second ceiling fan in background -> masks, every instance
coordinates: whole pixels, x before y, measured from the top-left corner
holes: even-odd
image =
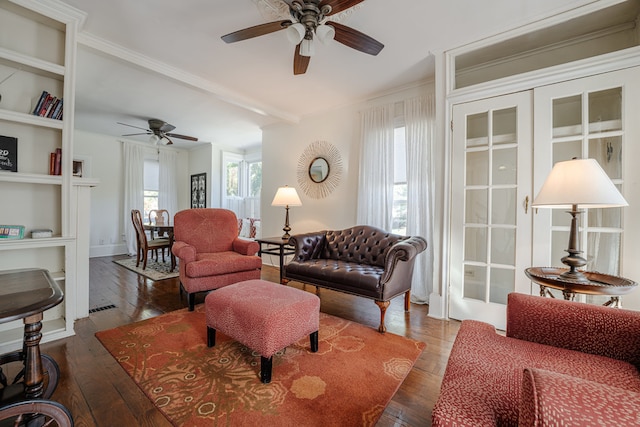
[[[316,39],[325,42],[333,39],[349,47],[371,55],[376,55],[383,49],[384,45],[371,37],[352,28],[342,24],[328,20],[330,16],[339,13],[360,3],[365,0],[282,0],[289,8],[292,19],[275,21],[247,28],[222,36],[222,40],[228,43],[236,42],[268,34],[285,29],[289,40],[296,44],[293,65],[295,75],[304,74],[307,70],[311,57],[314,53],[315,48],[314,44]]]

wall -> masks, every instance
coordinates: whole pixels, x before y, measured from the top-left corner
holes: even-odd
[[[211,144],[204,144],[201,146],[189,151],[188,158],[188,180],[186,186],[178,187],[185,190],[178,193],[187,196],[187,202],[185,208],[191,208],[190,195],[190,176],[196,174],[207,173],[207,207],[213,207],[217,206],[215,201],[219,199],[219,190],[215,189],[220,187],[215,182],[215,177],[212,176],[214,161],[214,153],[217,157],[218,152],[213,150]],[[219,161],[214,164],[219,165]]]
[[[356,211],[358,184],[358,169],[361,132],[359,112],[372,105],[397,101],[433,91],[433,85],[429,84],[406,89],[355,105],[346,106],[332,111],[305,118],[299,124],[281,124],[263,128],[263,181],[261,207],[262,237],[282,236],[285,217],[284,208],[270,206],[278,187],[286,185],[297,187],[303,206],[290,208],[290,218],[291,234],[330,229],[341,229],[356,225]],[[307,196],[299,190],[296,175],[299,158],[307,146],[317,140],[327,141],[335,146],[340,152],[343,164],[343,172],[341,181],[331,194],[322,199],[314,199]]]
[[[115,137],[76,130],[74,144],[74,158],[84,160],[83,176],[98,179],[100,183],[91,190],[90,257],[104,256],[127,253],[126,246],[123,240],[125,221],[123,210],[124,178],[122,155],[122,142]],[[185,192],[179,192],[178,203],[181,209],[188,208],[190,203],[189,182],[188,166],[190,158],[189,151],[179,150],[178,166],[179,178],[178,188],[184,188]],[[154,146],[147,149],[151,155],[157,151]]]

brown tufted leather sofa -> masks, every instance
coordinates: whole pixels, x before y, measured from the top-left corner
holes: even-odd
[[[422,237],[416,236],[409,237],[392,234],[372,226],[360,225],[347,229],[335,231],[322,231],[292,236],[289,241],[295,248],[294,258],[285,266],[283,278],[360,296],[374,300],[381,312],[379,331],[385,333],[384,316],[391,299],[401,294],[405,294],[405,311],[409,310],[410,292],[415,256],[427,248],[427,242]]]

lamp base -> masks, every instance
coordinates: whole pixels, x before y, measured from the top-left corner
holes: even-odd
[[[289,207],[288,205],[285,207],[286,211],[285,221],[285,225],[283,228],[284,234],[282,237],[283,240],[288,240],[290,237],[289,231],[291,231],[291,227],[289,225]]]
[[[561,259],[562,263],[568,266],[569,270],[561,275],[562,278],[576,282],[589,282],[589,279],[577,268],[584,267],[587,263],[586,259],[581,256],[582,251],[578,250],[578,238],[579,234],[578,221],[578,217],[582,212],[578,209],[577,205],[572,205],[572,210],[567,212],[572,216],[570,231],[568,249],[566,249],[567,255]]]

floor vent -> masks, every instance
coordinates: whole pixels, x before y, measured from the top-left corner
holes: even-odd
[[[89,310],[90,315],[92,313],[93,313],[110,309],[116,308],[116,306],[112,304],[104,306],[93,308]]]

